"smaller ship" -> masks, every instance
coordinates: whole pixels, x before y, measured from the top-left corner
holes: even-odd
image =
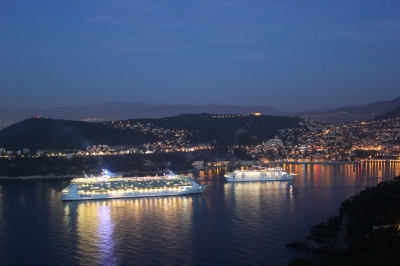
[[[296,174],[286,172],[282,167],[268,168],[256,166],[252,165],[250,169],[244,170],[235,170],[232,172],[225,173],[224,177],[226,178],[227,182],[239,182],[260,181],[279,181],[292,180]]]
[[[66,188],[62,190],[62,200],[66,201],[81,200],[109,199],[116,198],[148,197],[161,196],[171,196],[201,193],[205,190],[208,185],[201,185],[197,183],[190,177],[175,174],[169,171],[169,174],[165,174],[161,176],[133,177],[123,177],[112,173],[105,169],[103,169],[103,174],[100,176],[88,176],[84,173],[84,177],[72,179],[70,184]]]

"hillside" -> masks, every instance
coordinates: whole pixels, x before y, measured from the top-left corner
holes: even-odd
[[[399,107],[391,111],[379,116],[375,117],[374,120],[381,120],[392,119],[399,118],[400,116],[400,105]]]
[[[205,114],[188,114],[158,119],[131,119],[119,122],[127,124],[145,124],[149,123],[165,129],[184,130],[188,130],[188,140],[193,143],[207,143],[225,146],[238,145],[253,145],[274,137],[279,129],[294,127],[298,126],[302,119],[295,117],[265,116],[255,116],[251,115],[245,116],[233,116]]]
[[[99,123],[93,123],[77,121],[58,120],[42,118],[31,118],[12,125],[0,131],[0,147],[13,150],[17,149],[28,148],[31,150],[46,149],[56,149],[60,150],[71,149],[85,149],[89,145],[98,145],[107,143],[109,145],[138,145],[156,139],[150,135],[144,135],[128,130],[123,130]]]
[[[395,99],[387,101],[381,101],[362,106],[352,107],[345,107],[339,108],[324,112],[307,112],[297,113],[293,115],[306,119],[309,119],[320,122],[329,123],[339,123],[357,121],[364,121],[386,113],[396,108],[400,107],[400,97],[395,98]]]
[[[138,119],[122,120],[117,123],[113,122],[93,123],[77,121],[60,120],[40,118],[31,118],[12,125],[0,131],[0,147],[12,150],[26,148],[33,150],[42,149],[83,149],[90,145],[138,145],[160,141],[166,141],[171,137],[176,139],[174,130],[184,131],[185,140],[190,144],[205,143],[222,146],[257,144],[268,139],[273,138],[278,129],[300,126],[301,119],[294,117],[260,116],[244,116],[220,117],[208,114],[190,114],[158,119]],[[132,125],[139,125],[150,127],[141,131],[133,129]],[[161,129],[170,130],[165,135]]]

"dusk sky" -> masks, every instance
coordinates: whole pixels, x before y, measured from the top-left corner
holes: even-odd
[[[376,101],[391,100],[400,96],[400,0],[372,1],[306,1],[168,1],[164,0],[126,1],[29,1],[0,0],[0,79],[1,107],[18,108],[44,108],[62,106],[81,106],[97,102],[116,101],[132,103],[139,102],[158,104],[208,104],[259,105],[270,106],[283,111],[293,111],[328,105],[338,107],[350,104],[368,104]]]

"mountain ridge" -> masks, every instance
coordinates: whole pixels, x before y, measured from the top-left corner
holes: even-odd
[[[400,116],[400,105],[399,107],[391,111],[384,114],[378,116],[373,119],[375,120],[384,120],[388,119],[399,118]]]
[[[379,101],[365,105],[361,105],[353,104],[338,108],[332,109],[328,106],[316,108],[311,111],[293,112],[288,112],[280,110],[267,106],[243,106],[220,104],[204,104],[200,105],[190,104],[157,104],[138,102],[131,103],[115,101],[101,102],[94,103],[78,107],[71,107],[67,106],[50,108],[34,109],[35,108],[28,109],[8,108],[0,107],[0,130],[10,125],[31,117],[44,117],[56,119],[60,119],[82,121],[109,121],[142,118],[159,118],[183,114],[195,113],[196,114],[204,113],[225,114],[250,114],[255,112],[259,112],[264,115],[283,116],[293,116],[325,123],[338,123],[368,120],[391,111],[400,106],[400,96],[394,99],[386,101]]]
[[[393,110],[400,107],[400,96],[392,100],[384,101],[379,101],[369,104],[361,106],[349,107],[343,107],[324,112],[303,112],[295,113],[292,115],[307,119],[309,119],[325,123],[340,123],[356,121],[363,121],[371,119],[384,114]]]

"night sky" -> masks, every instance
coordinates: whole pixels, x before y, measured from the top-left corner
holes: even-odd
[[[165,0],[125,1],[112,0],[108,1],[30,1],[0,0],[0,107],[19,108],[45,108],[61,106],[81,106],[98,102],[115,101],[132,103],[139,102],[158,104],[206,104],[261,105],[269,106],[285,111],[303,110],[323,106],[341,107],[350,104],[368,104],[376,101],[391,100],[400,96],[400,0],[371,1],[365,0],[351,1],[217,1],[169,1]]]

